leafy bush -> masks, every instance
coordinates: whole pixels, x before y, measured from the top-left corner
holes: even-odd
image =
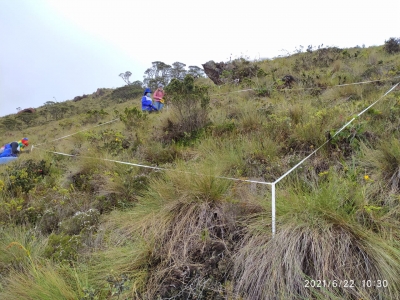
[[[323,68],[328,67],[334,62],[341,57],[342,49],[335,47],[329,47],[325,48],[321,48],[315,51],[311,52],[307,51],[307,53],[301,53],[299,57],[295,61],[293,68],[296,72],[300,72],[302,70],[308,70],[313,69],[317,67]]]
[[[91,175],[91,170],[87,172],[86,171],[78,172],[70,177],[71,181],[71,186],[75,189],[81,191],[93,191],[93,187],[91,186],[90,182],[93,177],[92,173]]]
[[[59,125],[63,130],[67,129],[71,129],[72,126],[76,125],[74,121],[70,119],[68,119],[66,120],[61,121],[60,120]]]
[[[173,105],[175,116],[175,120],[168,119],[167,124],[164,128],[165,133],[163,139],[167,141],[178,141],[186,137],[190,137],[194,135],[209,122],[208,114],[210,98],[209,98],[207,86],[198,86],[194,84],[194,79],[191,75],[187,75],[183,81],[174,78],[166,88],[166,92]]]
[[[25,202],[23,198],[11,198],[5,197],[4,200],[0,200],[0,223],[6,223],[10,221],[20,221],[23,214],[23,209]]]
[[[27,193],[37,184],[40,179],[49,174],[50,170],[50,165],[47,164],[45,160],[35,161],[30,159],[18,165],[11,167],[6,167],[7,174],[10,180],[7,183],[6,189],[14,194],[18,194],[20,192]]]
[[[118,102],[118,103],[122,103],[134,98],[141,96],[143,92],[143,88],[138,84],[134,84],[132,85],[128,85],[115,89],[111,94],[111,99]]]
[[[13,118],[9,116],[5,117],[4,117],[1,122],[1,127],[5,129],[6,130],[14,130],[22,127],[22,123],[15,118]]]
[[[149,176],[145,173],[138,173],[139,168],[128,167],[126,168],[122,168],[117,171],[117,175],[115,175],[106,183],[102,184],[103,191],[100,191],[96,197],[94,202],[92,202],[92,207],[96,208],[102,214],[109,212],[116,209],[126,209],[137,204],[137,198],[148,188],[149,182]]]
[[[103,119],[105,116],[110,115],[102,109],[100,110],[101,111],[93,109],[95,110],[88,110],[86,113],[84,121],[83,119],[83,124],[91,123],[95,123],[99,122],[99,120]]]
[[[220,124],[215,124],[214,126],[210,127],[213,136],[218,137],[219,137],[225,134],[232,132],[236,129],[237,126],[234,121],[228,120],[227,120]]]
[[[84,135],[90,144],[100,150],[104,150],[114,155],[121,153],[124,149],[128,149],[131,143],[121,132],[122,131],[117,131],[113,129],[105,129],[97,133],[89,131]]]
[[[392,54],[399,52],[400,52],[400,38],[396,38],[392,37],[389,40],[385,41],[384,48],[384,49],[387,53]]]
[[[77,235],[81,233],[81,232],[85,233],[92,232],[96,230],[99,219],[99,211],[96,209],[90,209],[85,212],[78,211],[70,218],[61,222],[60,226],[60,230],[64,233],[71,235]]]
[[[66,235],[62,234],[58,235],[53,233],[49,236],[48,243],[47,247],[45,248],[44,255],[47,257],[52,259],[56,261],[75,261],[78,256],[78,250],[81,245],[81,240],[80,236],[76,235],[70,236],[72,235]]]
[[[342,155],[346,156],[350,156],[355,150],[359,150],[361,140],[362,141],[367,141],[369,137],[369,133],[365,131],[365,122],[358,122],[360,123],[355,123],[350,126],[345,128],[335,136],[334,135],[336,132],[332,129],[328,134],[327,138],[333,137],[330,141],[330,146],[332,150],[335,149],[342,153]]]
[[[270,97],[271,95],[271,88],[266,87],[264,86],[265,87],[261,87],[254,89],[254,90],[257,96],[262,97]]]
[[[57,214],[53,209],[48,209],[44,211],[37,224],[37,227],[40,232],[49,234],[58,228],[58,225],[60,217]]]
[[[120,119],[125,125],[127,130],[130,130],[135,129],[140,125],[141,125],[144,120],[146,120],[148,115],[144,113],[135,107],[134,107],[130,109],[129,108],[125,108],[124,113],[120,114],[117,110],[115,111],[117,115]]]

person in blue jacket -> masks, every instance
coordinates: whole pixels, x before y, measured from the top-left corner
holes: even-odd
[[[157,111],[157,109],[153,104],[151,97],[151,90],[148,88],[146,88],[144,92],[144,94],[142,98],[142,111]]]
[[[28,138],[24,138],[19,141],[8,143],[1,147],[0,152],[0,158],[7,157],[17,157],[24,149],[26,147],[29,145],[28,140]]]

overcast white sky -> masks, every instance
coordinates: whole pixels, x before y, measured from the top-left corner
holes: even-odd
[[[97,88],[113,88],[124,86],[124,81],[117,75],[128,70],[132,72],[131,81],[143,79],[144,71],[155,61],[162,61],[168,64],[178,61],[186,64],[200,66],[210,60],[223,61],[242,56],[252,59],[276,57],[283,54],[282,49],[292,52],[296,47],[321,44],[346,48],[358,45],[381,45],[391,37],[400,37],[398,20],[400,8],[400,0],[363,1],[341,0],[332,1],[302,0],[271,1],[253,0],[238,1],[216,0],[187,1],[179,0],[0,0],[0,116],[18,112],[16,108],[38,107],[47,101],[63,101],[72,99],[78,95],[94,93]]]

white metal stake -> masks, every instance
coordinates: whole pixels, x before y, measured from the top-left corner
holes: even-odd
[[[272,188],[272,235],[274,238],[275,234],[275,184],[274,182],[271,186]]]

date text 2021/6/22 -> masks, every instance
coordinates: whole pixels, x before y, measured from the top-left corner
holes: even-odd
[[[304,288],[327,288],[331,287],[336,288],[336,287],[343,288],[384,288],[388,287],[388,280],[370,280],[372,279],[358,281],[354,280],[316,280],[310,279],[312,280],[306,279],[308,280],[304,280]]]

